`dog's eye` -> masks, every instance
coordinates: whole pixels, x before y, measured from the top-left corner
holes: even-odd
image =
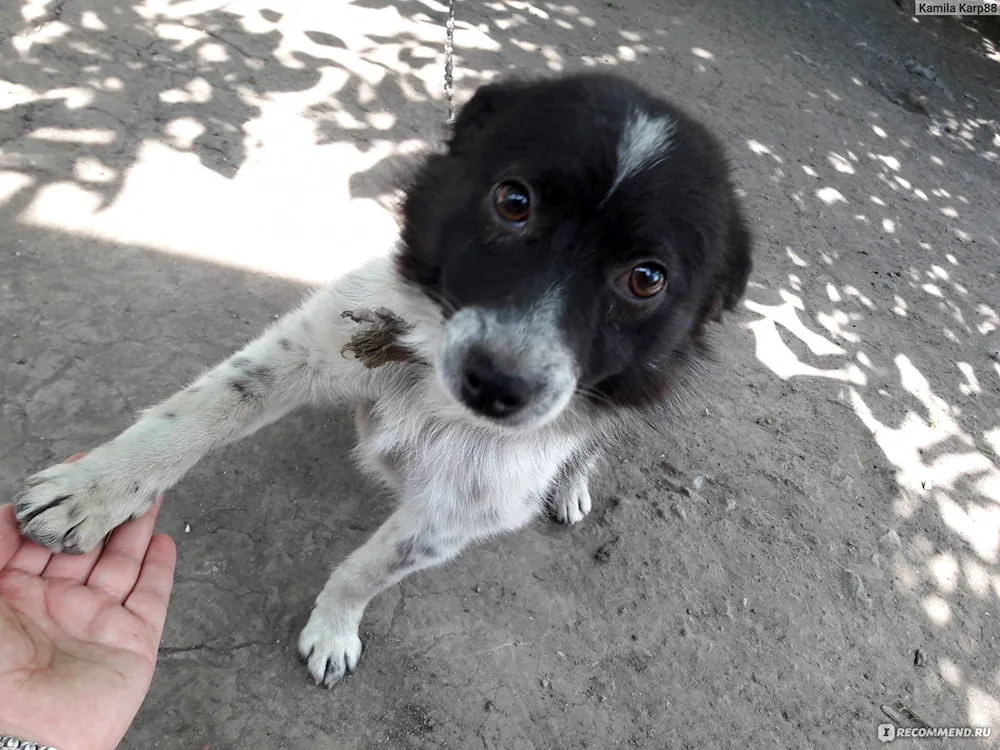
[[[499,184],[494,191],[494,203],[495,209],[500,219],[507,223],[520,226],[526,222],[530,214],[530,201],[529,190],[523,184],[513,181],[507,181]]]
[[[665,288],[667,281],[666,269],[654,264],[641,264],[632,269],[628,278],[628,284],[630,292],[639,298],[651,298],[658,294]]]

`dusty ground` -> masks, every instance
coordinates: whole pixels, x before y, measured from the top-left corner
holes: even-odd
[[[1000,358],[999,54],[995,29],[907,15],[892,2],[565,0],[565,4],[459,0],[456,76],[459,99],[499,71],[611,65],[665,91],[708,120],[728,141],[758,236],[758,266],[746,303],[719,333],[720,363],[703,397],[690,403],[685,418],[605,477],[591,519],[572,530],[543,525],[474,550],[447,567],[417,575],[373,602],[362,628],[368,647],[360,672],[329,694],[308,682],[291,643],[329,569],[376,528],[390,507],[347,463],[350,427],[344,412],[301,413],[202,463],[169,497],[160,522],[180,546],[178,581],[153,688],[124,748],[558,748],[875,747],[881,705],[901,703],[932,725],[1000,724]],[[433,0],[109,2],[10,2],[0,7],[0,497],[10,497],[23,475],[115,435],[138,408],[160,399],[244,342],[320,280],[385,247],[393,227],[387,200],[399,158],[441,136],[444,7]]]

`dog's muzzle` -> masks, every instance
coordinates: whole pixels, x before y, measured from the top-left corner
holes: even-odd
[[[438,367],[440,377],[447,390],[470,411],[491,421],[519,427],[537,426],[555,417],[568,403],[576,387],[574,360],[562,342],[562,336],[551,316],[538,313],[527,315],[476,308],[464,308],[451,317],[446,325]]]

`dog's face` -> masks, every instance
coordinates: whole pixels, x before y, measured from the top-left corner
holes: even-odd
[[[446,321],[435,366],[446,391],[480,417],[515,428],[533,428],[552,421],[573,402],[592,406],[641,405],[663,399],[692,356],[704,346],[704,326],[741,297],[750,271],[750,244],[719,145],[702,126],[666,102],[619,77],[590,74],[543,81],[491,84],[480,89],[458,115],[447,153],[429,158],[408,190],[404,210],[404,249],[398,262],[401,275],[441,305]]]

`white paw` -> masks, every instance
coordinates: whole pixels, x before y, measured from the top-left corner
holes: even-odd
[[[571,525],[579,522],[590,512],[592,504],[586,480],[577,482],[569,482],[556,488],[553,494],[551,502],[554,515],[557,521],[564,524]]]
[[[362,653],[363,645],[358,635],[358,625],[361,617],[343,613],[330,617],[318,606],[312,613],[308,622],[299,637],[298,648],[300,657],[307,666],[309,672],[316,684],[331,688],[346,675],[354,672]]]
[[[14,511],[22,533],[53,552],[85,553],[94,547],[117,526],[149,508],[156,491],[144,486],[141,481],[110,470],[100,454],[108,452],[99,450],[73,463],[55,465],[26,480],[27,488],[15,498]]]

